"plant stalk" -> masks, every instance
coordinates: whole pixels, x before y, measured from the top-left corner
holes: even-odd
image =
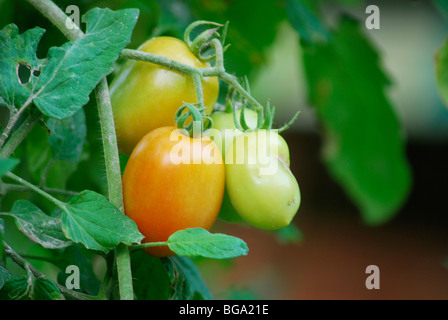
[[[106,77],[98,85],[95,90],[97,99],[105,161],[106,166],[109,200],[119,208],[123,212],[121,173],[119,162],[119,157],[114,124],[112,111]],[[71,29],[66,27],[67,15],[56,5],[50,0],[28,0],[31,4],[54,24],[71,42],[85,35],[80,29],[75,28]],[[116,260],[119,284],[120,298],[124,300],[130,300],[134,299],[129,251],[126,245],[122,244],[116,247]]]

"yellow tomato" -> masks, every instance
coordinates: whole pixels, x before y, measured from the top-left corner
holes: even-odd
[[[156,128],[174,125],[174,115],[178,108],[182,106],[184,102],[197,103],[196,91],[191,77],[155,64],[141,61],[128,60],[111,83],[110,91],[119,148],[122,153],[129,155],[139,140],[147,133]],[[207,63],[201,61],[192,53],[184,42],[176,38],[170,37],[157,37],[149,40],[142,45],[139,50],[168,58],[192,67],[203,68],[210,67]],[[219,83],[217,77],[204,77],[202,81],[204,100],[207,114],[210,114],[217,100],[219,92]]]

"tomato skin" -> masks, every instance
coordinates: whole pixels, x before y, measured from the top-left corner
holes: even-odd
[[[289,168],[289,147],[283,138],[272,130],[258,130],[244,133],[235,137],[232,146],[226,152],[226,188],[231,202],[237,212],[246,222],[260,229],[275,230],[289,225],[300,207],[301,196],[298,183]],[[257,142],[269,146],[270,150],[278,150],[278,154],[268,152],[266,158],[260,157],[263,153],[257,147],[257,152],[251,152],[250,146],[257,146]],[[238,156],[241,152],[245,153],[241,164],[238,160]]]
[[[173,133],[175,127],[162,127],[154,130],[144,136],[134,149],[127,163],[123,176],[123,193],[125,213],[128,217],[135,221],[140,231],[145,237],[144,242],[153,242],[166,241],[170,235],[179,230],[194,227],[199,227],[210,230],[217,218],[222,201],[225,184],[225,170],[219,150],[213,142],[202,137],[203,139],[186,137],[179,133]],[[191,148],[195,145],[201,152],[194,152],[190,155],[182,153],[180,159],[190,163],[176,163],[172,161],[171,154],[173,148],[180,147]],[[150,255],[161,257],[173,255],[172,251],[166,246],[145,248]],[[202,163],[192,164],[193,159],[202,160]],[[176,139],[170,138],[172,134]]]
[[[238,130],[236,126],[234,121],[233,112],[218,111],[214,111],[211,115],[213,122],[213,128],[219,130],[222,140],[216,142],[222,153],[224,160],[226,151],[233,141],[234,137],[243,133],[242,131]],[[257,125],[258,114],[253,110],[249,109],[245,109],[244,114],[247,125],[251,128],[255,128]],[[240,117],[242,109],[238,109],[235,114],[237,120],[240,124]]]
[[[178,108],[182,106],[184,102],[197,103],[195,87],[191,77],[168,69],[161,66],[141,61],[127,60],[111,83],[110,89],[112,106],[114,114],[117,137],[120,151],[128,156],[136,144],[144,135],[155,128],[174,125],[174,115]],[[166,57],[190,66],[201,68],[210,67],[207,63],[202,62],[191,52],[183,41],[173,37],[157,37],[149,40],[140,46],[138,50]],[[218,97],[219,91],[219,83],[217,77],[205,77],[202,81],[204,100],[207,115],[211,113]]]

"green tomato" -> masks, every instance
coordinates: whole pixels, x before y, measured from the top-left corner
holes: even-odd
[[[207,134],[214,137],[214,141],[220,150],[224,161],[225,161],[225,152],[228,147],[232,145],[234,137],[244,133],[237,129],[234,121],[233,112],[219,111],[215,110],[211,115],[213,122],[213,129],[218,130],[216,131],[210,130]],[[224,192],[223,200],[219,216],[220,219],[231,223],[240,223],[244,221],[232,205],[226,188]],[[244,112],[246,122],[249,127],[254,128],[257,126],[257,113],[250,109],[245,109],[245,114]],[[236,111],[236,117],[239,124],[240,122],[241,108]]]
[[[275,230],[289,225],[299,209],[301,198],[299,186],[289,167],[289,149],[285,140],[274,130],[258,130],[244,133],[235,137],[231,146],[226,151],[226,186],[230,201],[238,214],[247,222],[257,228],[268,230]]]
[[[219,130],[219,136],[215,138],[215,142],[220,150],[224,160],[225,158],[226,149],[232,144],[234,137],[239,135],[243,133],[242,131],[238,130],[236,126],[234,121],[233,112],[218,111],[214,111],[211,115],[213,122],[213,128]],[[254,110],[246,108],[244,113],[246,122],[249,127],[254,129],[257,125],[257,121],[258,115]],[[236,111],[236,117],[239,124],[240,122],[241,108]]]

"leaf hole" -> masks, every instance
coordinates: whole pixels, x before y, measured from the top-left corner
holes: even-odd
[[[41,72],[41,71],[37,69],[33,69],[33,73],[32,73],[35,78],[36,76],[36,78],[40,76]]]
[[[18,79],[20,84],[25,85],[29,83],[31,78],[31,66],[25,62],[18,62],[17,69],[17,73]]]

